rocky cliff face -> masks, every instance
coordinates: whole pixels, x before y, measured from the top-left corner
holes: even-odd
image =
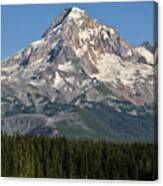
[[[27,122],[19,122],[22,128],[19,132],[24,131],[24,128],[28,128],[25,133],[52,135],[58,134],[79,137],[97,137],[107,139],[120,140],[127,139],[138,140],[143,139],[147,140],[152,139],[154,123],[153,119],[154,91],[156,76],[154,69],[156,65],[155,49],[151,47],[149,43],[145,42],[140,47],[135,47],[127,43],[121,36],[115,28],[103,25],[97,21],[89,17],[86,12],[75,7],[73,7],[62,12],[42,36],[42,37],[3,62],[1,70],[2,88],[2,114],[3,118],[2,125],[2,130],[8,132],[10,127],[10,134],[14,133],[11,128],[17,129],[17,122],[21,120]],[[43,129],[38,129],[34,132],[31,132],[31,121],[35,123],[38,118],[44,123]],[[120,120],[116,120],[116,116],[120,116]],[[148,114],[148,120],[143,120]],[[138,128],[139,134],[134,130]],[[141,138],[144,132],[145,137]],[[25,118],[24,114],[29,116]],[[127,121],[128,118],[133,121]],[[39,113],[42,117],[38,117]]]

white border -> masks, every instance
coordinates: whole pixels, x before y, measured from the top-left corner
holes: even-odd
[[[158,185],[162,186],[163,184],[163,135],[161,134],[163,130],[163,116],[162,112],[163,108],[162,109],[163,103],[163,47],[162,45],[163,41],[162,39],[163,27],[161,24],[161,20],[163,20],[163,1],[161,0],[156,0],[159,4],[159,132],[158,130],[159,136],[159,180],[158,180],[154,182],[130,181],[117,181],[105,180],[101,181],[97,180],[78,180],[56,179],[37,179],[9,178],[0,178],[0,184],[1,186],[5,185],[10,186],[26,186],[30,185],[41,186],[46,186],[50,185],[50,186],[54,185],[59,186],[89,186],[104,186],[113,184],[116,186],[134,185],[139,184],[140,186],[149,185],[147,186],[154,185]],[[70,3],[83,2],[120,2],[124,0],[97,0],[99,1],[91,0],[82,0],[78,1],[68,0],[1,0],[0,5],[7,4],[30,4],[30,3],[34,4],[61,3],[66,2]],[[131,2],[135,0],[129,0]]]

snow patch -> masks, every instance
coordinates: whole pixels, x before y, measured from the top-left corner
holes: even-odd
[[[102,34],[104,39],[108,39],[108,35],[106,31],[104,30],[102,30],[101,33]]]
[[[53,43],[51,47],[51,49],[54,49],[58,43],[58,41],[57,41]],[[48,57],[50,57],[49,55]]]
[[[82,57],[87,50],[87,46],[85,44],[81,49],[79,48],[75,49],[75,50],[77,57]]]
[[[81,26],[84,20],[83,17],[85,13],[85,11],[75,7],[74,6],[71,10],[71,11],[68,16],[68,21],[74,20],[78,26]]]
[[[62,23],[60,24],[56,27],[54,27],[52,31],[51,32],[51,33],[56,34],[58,34],[59,33],[61,28],[63,24]]]
[[[62,87],[65,83],[63,79],[59,74],[58,72],[55,72],[54,86],[54,87],[58,89]]]
[[[38,86],[38,82],[34,81],[31,81],[30,83],[31,85]]]
[[[75,78],[76,77],[67,77],[69,78],[65,78],[68,83],[73,84],[74,84]]]
[[[100,73],[91,74],[89,75],[93,78],[95,77],[100,81],[112,83],[115,87],[119,84],[119,79],[122,83],[122,84],[128,87],[132,88],[134,83],[136,80],[137,79],[136,72],[139,71],[140,75],[142,78],[146,78],[154,73],[153,70],[152,66],[151,66],[147,64],[142,64],[134,63],[127,61],[122,61],[120,57],[113,54],[104,53],[104,54],[99,55],[99,57],[94,64],[98,70],[99,72]],[[139,81],[140,83],[140,79],[139,77]]]
[[[144,59],[146,59],[148,64],[154,64],[153,56],[151,52],[149,51],[144,47],[139,47],[135,49],[136,51],[137,52],[144,57],[146,58]]]
[[[104,25],[102,27],[105,31],[106,33],[107,31],[112,35],[116,34],[115,33],[115,29],[110,27],[108,27]]]
[[[73,6],[75,7],[72,7],[71,11],[74,12],[86,13],[85,12],[85,10],[79,9],[80,8]]]
[[[128,112],[129,114],[134,116],[138,116],[138,114],[136,110],[131,110],[133,111]]]
[[[32,52],[32,48],[27,48],[27,50],[25,50],[26,57],[27,55],[28,57],[31,53]]]
[[[65,72],[73,72],[75,69],[73,65],[72,61],[68,61],[68,62],[63,63],[65,64],[60,64],[58,65],[58,69]]]
[[[39,45],[43,43],[44,43],[44,38],[33,42],[30,44],[35,51],[36,47],[37,49]]]
[[[112,36],[113,35],[115,34],[115,30],[113,28],[109,28],[108,30]]]
[[[84,40],[84,41],[88,39],[89,40],[91,36],[92,34],[93,36],[93,30],[89,28],[82,30],[79,31],[79,36],[80,40]]]
[[[1,67],[1,72],[5,71],[3,72],[9,72],[10,74],[11,71],[15,71],[20,67],[18,66],[20,65],[16,64],[11,66],[7,67],[9,66],[5,67]]]
[[[72,11],[69,13],[69,18],[73,18],[73,19],[77,20],[82,17],[80,16],[82,15],[86,12],[85,11],[80,9],[76,7],[74,7],[70,10]]]
[[[39,81],[31,80],[30,83],[31,85],[36,86],[42,86],[46,84],[46,80],[44,79],[43,79]]]

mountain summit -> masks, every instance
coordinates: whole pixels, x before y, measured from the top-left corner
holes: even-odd
[[[17,131],[23,134],[46,135],[65,135],[70,137],[93,138],[97,138],[113,140],[153,140],[153,120],[154,114],[153,110],[154,102],[154,92],[156,77],[154,70],[157,65],[155,56],[155,49],[149,50],[150,45],[146,43],[138,47],[135,47],[127,43],[121,36],[115,28],[101,24],[96,20],[91,18],[85,11],[75,7],[64,10],[44,33],[40,39],[31,43],[25,48],[3,62],[1,70],[2,88],[2,131],[12,134]]]
[[[72,21],[73,19],[74,22],[78,20],[79,18],[82,19],[82,17],[86,17],[86,13],[85,11],[80,9],[76,7],[72,7],[72,8],[65,9],[56,19],[54,22],[43,35],[42,37],[44,37],[53,32],[54,30],[54,28],[55,30],[57,26],[61,26],[59,27],[63,26],[66,21],[70,21],[70,20]]]

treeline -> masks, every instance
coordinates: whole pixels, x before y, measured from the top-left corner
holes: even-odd
[[[153,180],[157,178],[157,164],[153,156],[158,157],[154,154],[156,146],[152,144],[133,143],[131,144],[113,143],[102,141],[96,142],[92,140],[72,140],[61,137],[50,138],[48,137],[44,137],[22,136],[16,135],[12,137],[2,134],[1,139],[1,173],[3,177],[34,177],[57,178],[68,178],[101,179],[124,179],[147,180]]]

